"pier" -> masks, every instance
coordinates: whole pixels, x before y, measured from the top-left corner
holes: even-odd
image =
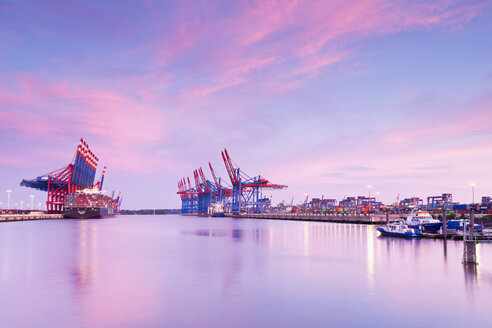
[[[8,222],[19,221],[38,220],[62,219],[64,215],[60,214],[2,214],[4,215],[0,215],[0,222]]]
[[[393,222],[397,221],[402,217],[401,214],[372,214],[368,215],[360,214],[336,214],[292,213],[283,213],[267,212],[265,213],[239,213],[241,214],[226,213],[224,217],[260,219],[279,220],[309,221],[318,222],[326,222],[347,223],[370,224],[384,224],[387,222]],[[181,214],[183,215],[210,216],[207,214],[198,214]]]

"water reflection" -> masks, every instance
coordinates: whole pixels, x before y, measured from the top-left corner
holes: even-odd
[[[391,326],[413,327],[420,322],[431,322],[439,314],[441,325],[454,326],[461,324],[463,319],[454,315],[471,309],[479,314],[488,312],[488,301],[492,296],[492,245],[479,245],[477,249],[478,267],[463,266],[461,260],[463,249],[462,241],[408,240],[391,237],[380,238],[374,226],[313,222],[214,219],[172,216],[135,217],[104,221],[48,221],[13,229],[0,225],[0,305],[3,311],[0,326],[47,326],[57,325],[51,318],[62,318],[61,326],[140,327],[145,326],[162,327],[232,327],[362,326],[370,323]],[[37,308],[39,316],[26,323],[16,306],[21,301],[28,308]],[[421,309],[422,302],[435,305],[431,311],[419,310],[418,320],[406,317],[409,308]],[[481,324],[478,314],[466,322],[470,324]],[[41,298],[47,305],[39,304]]]
[[[447,263],[447,239],[443,239],[443,250],[444,262]]]
[[[374,297],[375,277],[375,258],[374,231],[371,229],[366,229],[366,234],[367,246],[366,244],[367,252],[367,276],[368,288],[370,297]]]
[[[0,283],[5,284],[9,281],[12,268],[11,267],[11,255],[12,253],[10,249],[10,237],[9,239],[10,234],[6,228],[0,236],[0,242],[2,246],[0,249],[0,264],[1,262],[0,271]]]
[[[258,226],[255,222],[254,228],[244,224],[242,229],[238,229],[237,225],[228,229],[219,229],[197,230],[193,233],[198,236],[206,236],[214,238],[230,238],[231,241],[252,242],[270,249],[281,249],[310,258],[326,257],[343,261],[348,258],[361,256],[365,264],[365,278],[369,300],[374,300],[377,293],[377,281],[384,282],[389,272],[398,271],[397,275],[401,281],[416,279],[412,275],[423,275],[418,272],[429,272],[433,270],[440,275],[433,278],[436,282],[446,278],[449,274],[453,275],[461,266],[460,258],[462,250],[462,243],[457,241],[418,239],[404,239],[393,237],[383,237],[371,226],[313,222],[287,222],[265,221]],[[467,288],[471,286],[480,286],[480,268],[465,268],[465,284]],[[242,270],[238,264],[228,266],[227,285],[230,289],[234,270]],[[316,266],[310,261],[305,261],[302,266],[306,273]],[[450,252],[453,260],[448,269],[448,260]],[[230,256],[230,261],[237,261],[236,254]],[[263,266],[267,262],[260,262],[256,264]],[[479,250],[477,246],[477,258],[480,258]],[[240,272],[236,272],[235,276],[240,276]],[[423,283],[419,279],[418,284]],[[406,269],[400,272],[401,268]],[[382,254],[381,249],[385,250]]]
[[[77,288],[81,290],[84,286],[94,280],[97,274],[98,266],[98,224],[91,224],[91,220],[82,220],[77,222],[78,228],[74,231],[78,231],[77,238],[78,242],[74,244],[78,246],[77,253],[74,257],[77,261],[74,273],[74,283]]]
[[[465,281],[467,288],[470,291],[474,289],[471,287],[479,286],[478,271],[478,266],[477,264],[473,264],[469,263],[471,264],[465,264],[463,265],[465,277]]]
[[[463,265],[466,285],[469,292],[472,293],[476,288],[481,287],[492,288],[492,267],[489,260],[483,256],[482,252],[487,252],[492,245],[488,244],[482,244],[478,243],[476,246],[476,255],[477,263],[464,263]]]
[[[309,247],[310,243],[309,236],[309,227],[308,223],[304,223],[303,226],[303,244],[304,256],[308,256],[309,254]]]

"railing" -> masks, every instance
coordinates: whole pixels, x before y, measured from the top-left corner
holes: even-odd
[[[480,237],[476,239],[478,243],[479,242],[492,242],[492,229],[484,229],[481,235],[477,236]]]

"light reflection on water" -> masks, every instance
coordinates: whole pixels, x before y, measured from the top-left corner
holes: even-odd
[[[375,256],[374,231],[371,229],[366,229],[366,237],[367,243],[366,247],[367,251],[367,277],[368,289],[371,300],[374,296],[375,278]]]
[[[374,226],[327,223],[168,216],[125,216],[114,219],[98,220],[67,220],[0,223],[0,327],[43,327],[52,326],[75,327],[233,327],[366,326],[403,326],[426,325],[438,319],[436,326],[454,327],[463,325],[488,326],[491,318],[488,311],[492,292],[492,244],[482,244],[477,247],[478,266],[461,265],[463,246],[460,241],[410,240],[379,236]]]

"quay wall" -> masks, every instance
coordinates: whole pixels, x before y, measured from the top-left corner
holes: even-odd
[[[386,224],[386,214],[375,214],[369,215],[357,214],[353,215],[343,214],[308,214],[286,213],[244,213],[238,214],[226,213],[225,217],[258,219],[281,220],[312,221],[325,222],[352,223],[375,224]],[[389,214],[389,221],[394,222],[402,218],[402,214]],[[185,215],[208,216],[207,214],[199,214],[196,213],[192,214],[185,214]]]
[[[0,222],[24,221],[33,220],[39,220],[58,219],[62,219],[64,215],[60,214],[41,214],[31,215],[25,214],[15,215],[10,214],[6,215],[0,215]]]

